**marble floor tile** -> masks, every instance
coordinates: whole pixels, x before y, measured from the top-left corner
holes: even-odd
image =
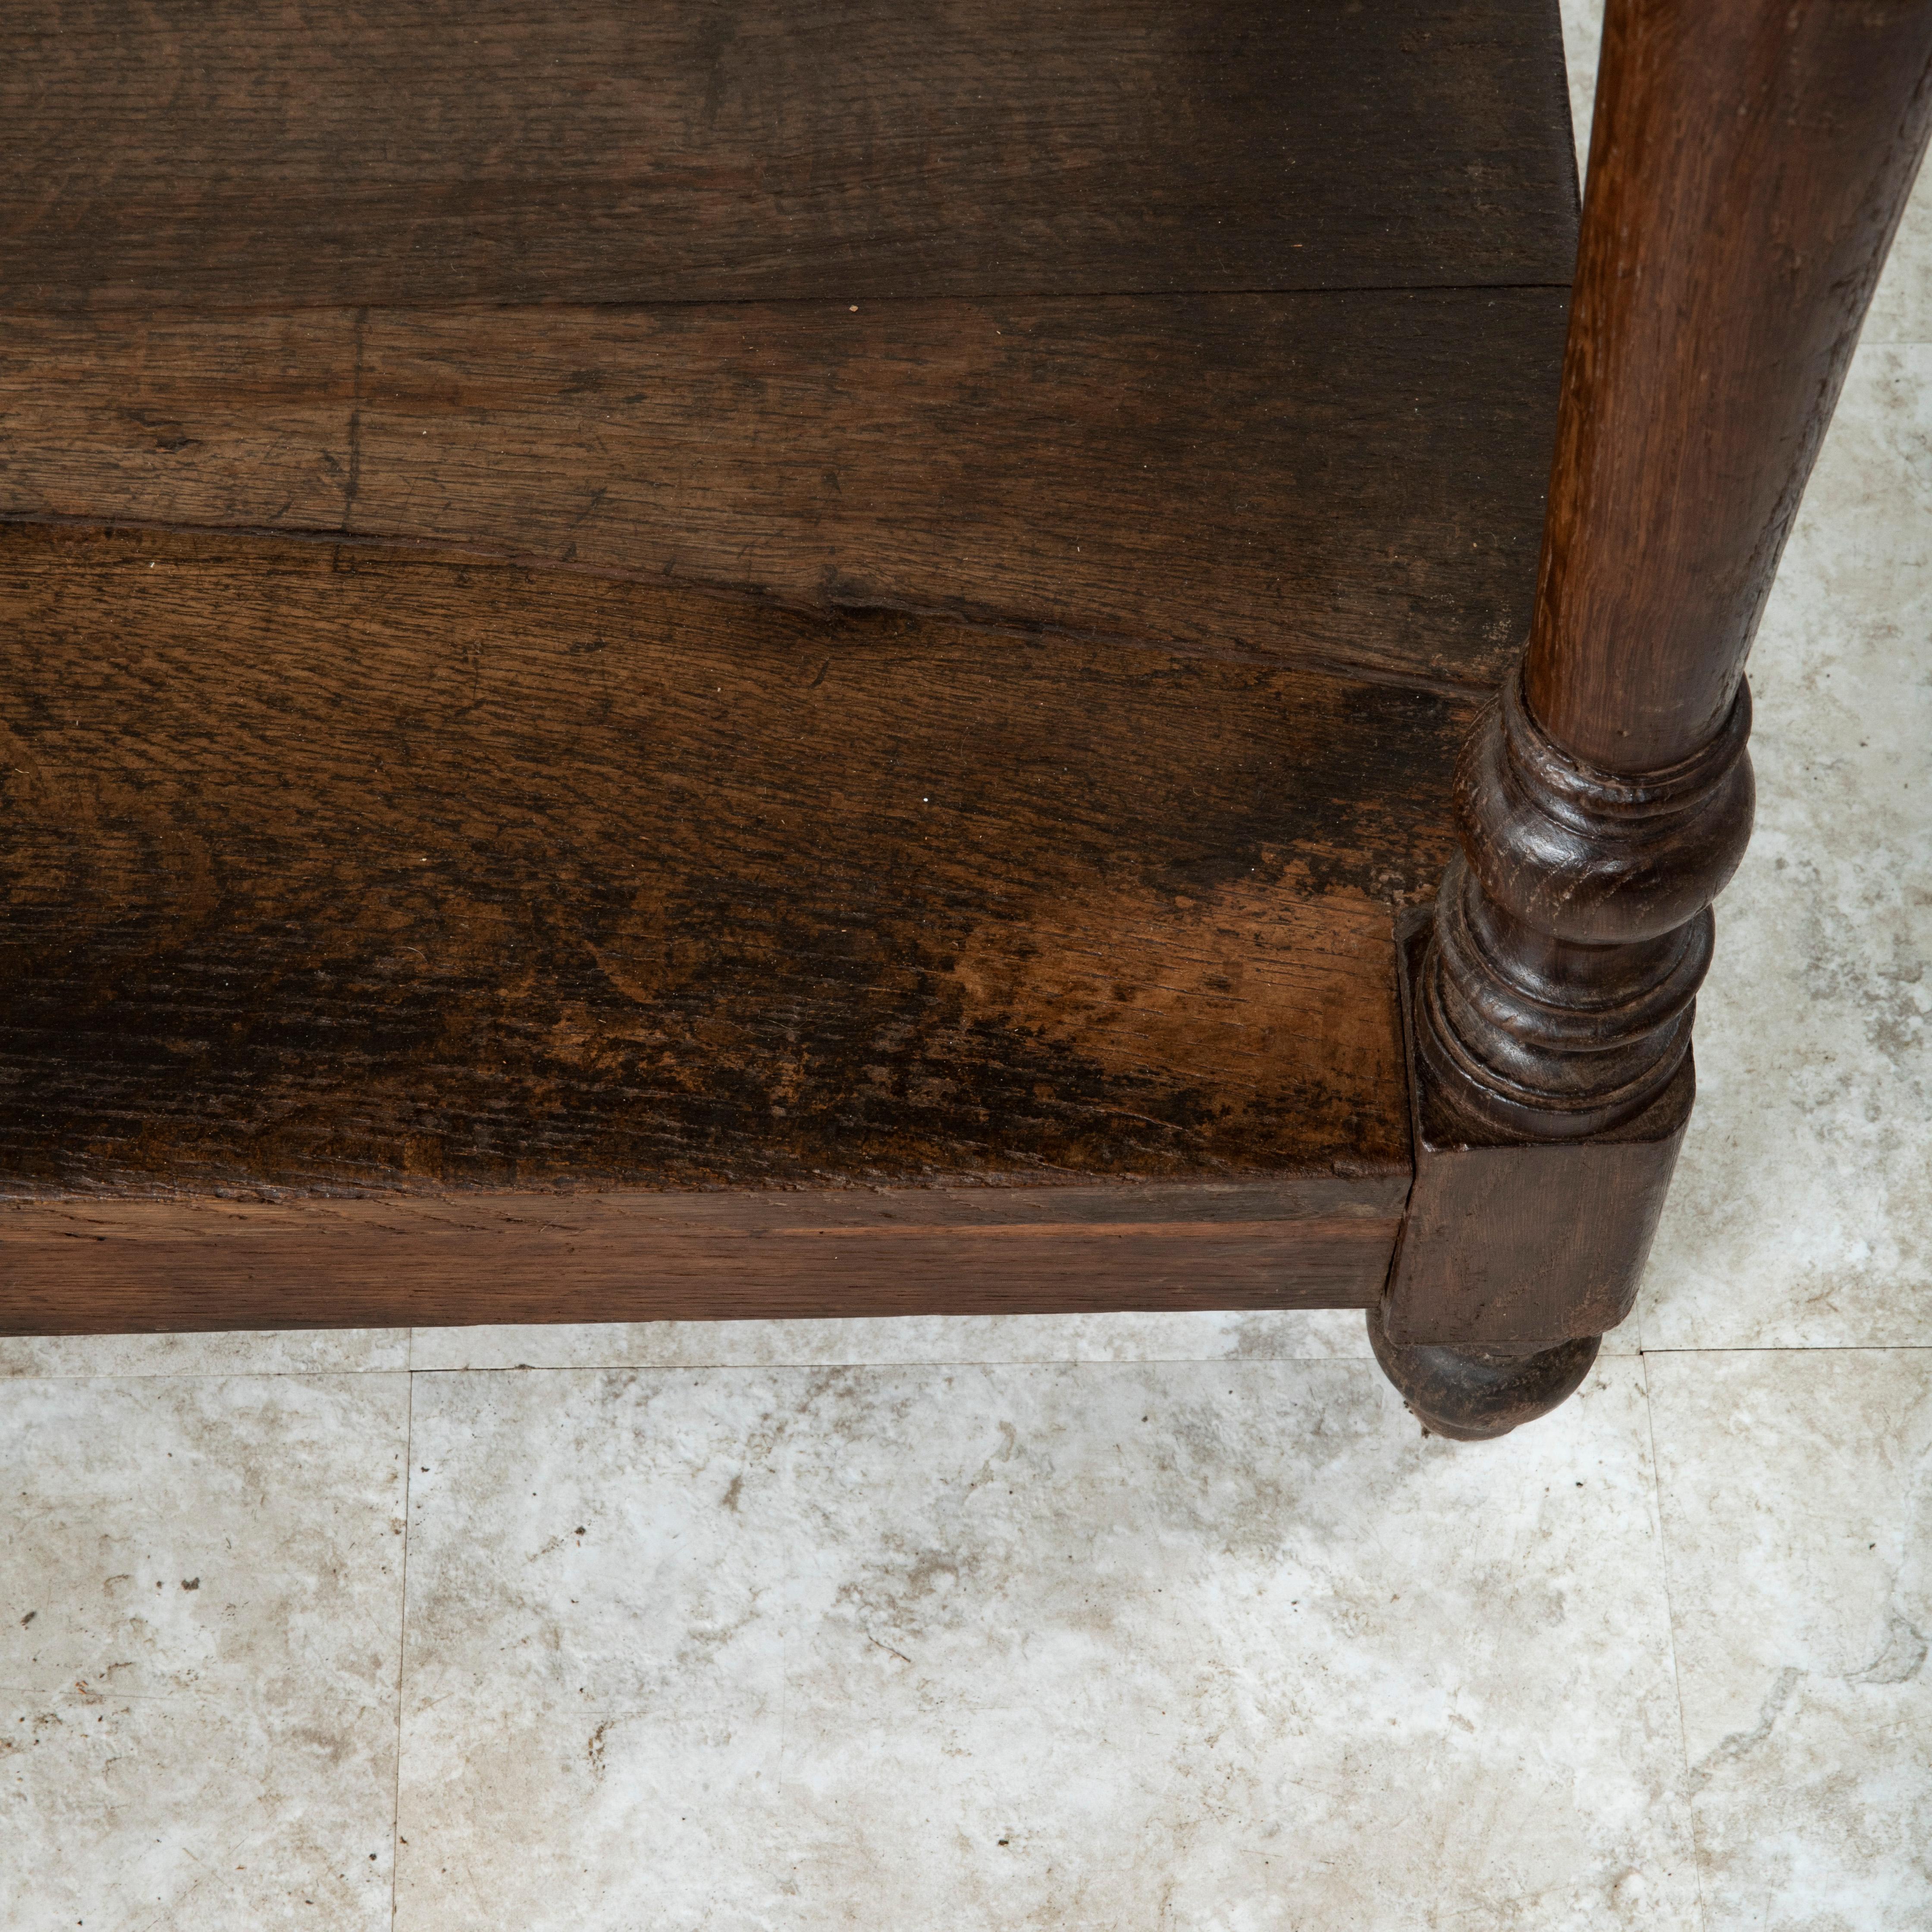
[[[1371,1359],[1363,1314],[1358,1310],[1000,1316],[914,1316],[862,1319],[496,1326],[415,1330],[412,1362],[420,1370],[529,1368],[680,1367],[1243,1359]]]
[[[1932,1673],[1925,1666],[1932,1627],[1932,1350],[1663,1354],[1647,1357],[1677,1659],[1708,1932],[1912,1932],[1932,1924]]]
[[[410,1365],[407,1328],[374,1330],[257,1331],[34,1337],[0,1336],[0,1382],[11,1377],[311,1374],[404,1371]]]
[[[1573,125],[1576,144],[1580,180],[1586,175],[1601,35],[1604,0],[1559,0]]]
[[[390,1922],[408,1383],[404,1376],[14,1379],[0,1390],[0,1918],[10,1932],[100,1927],[103,1932],[256,1932],[269,1926],[372,1932]]]
[[[1883,344],[1932,342],[1932,170],[1923,170],[1908,205],[1874,297],[1861,337],[1861,346]]]
[[[1422,1436],[1368,1364],[1232,1361],[419,1374],[415,1399],[396,1923],[399,1930],[880,1926],[1445,1928],[1514,1932],[1698,1923],[1640,1361],[1605,1361],[1564,1420],[1473,1454]]]
[[[848,1320],[530,1325],[416,1330],[412,1360],[420,1370],[502,1369],[1067,1362],[1372,1359],[1361,1310],[1120,1313],[1076,1316],[910,1317]],[[1640,1330],[1633,1322],[1605,1339],[1606,1354],[1638,1353]]]

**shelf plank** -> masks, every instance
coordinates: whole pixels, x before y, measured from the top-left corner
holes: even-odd
[[[1408,1159],[1393,982],[1392,909],[1426,893],[1447,855],[1448,776],[1470,704],[1328,675],[886,616],[822,618],[633,582],[262,538],[13,529],[0,534],[2,973],[0,1175],[14,1196],[606,1186],[704,1188],[1406,1174]]]
[[[0,152],[22,190],[0,210],[0,1331],[1371,1304],[1387,1276],[1412,1173],[1394,980],[1394,918],[1429,893],[1447,856],[1454,751],[1526,630],[1576,232],[1575,182],[1556,8],[1544,0],[1175,8],[1164,0],[545,6],[402,0],[268,14],[240,0],[57,0],[28,26],[0,25]]]
[[[807,609],[890,608],[1490,688],[1526,634],[1567,310],[1563,292],[1533,290],[1004,302],[384,311],[259,316],[0,317],[0,515],[274,530],[438,544],[645,579],[709,585]]]
[[[0,28],[0,170],[20,189],[0,208],[8,306],[243,307],[749,300],[1568,283],[1575,244],[1575,176],[1557,7],[1540,0],[1383,0],[1369,6],[1226,0],[1210,8],[1161,0],[826,0],[459,4],[457,0],[338,0],[326,8],[263,8],[248,0],[49,0]]]

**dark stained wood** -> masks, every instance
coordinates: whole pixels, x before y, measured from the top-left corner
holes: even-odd
[[[1687,1052],[1668,1086],[1635,1118],[1582,1140],[1528,1140],[1471,1123],[1428,1060],[1414,1057],[1412,1028],[1406,1028],[1416,1170],[1401,1238],[1378,1319],[1384,1342],[1410,1346],[1447,1345],[1530,1355],[1615,1328],[1631,1312],[1694,1099],[1694,1069]],[[1397,954],[1408,1010],[1430,932],[1428,914],[1407,914],[1398,928]]]
[[[1370,1306],[1382,1286],[1408,1183],[1401,1174],[1226,1184],[1203,1183],[674,1194],[467,1192],[459,1198],[316,1198],[274,1204],[224,1200],[16,1202],[0,1208],[0,1333],[32,1334],[478,1323]]]
[[[1716,735],[1731,707],[1780,554],[1932,125],[1932,10],[1920,0],[1611,0],[1607,8],[1584,228],[1527,689],[1532,714],[1571,753],[1623,773],[1676,764]]]
[[[804,608],[939,611],[995,625],[1144,639],[1231,655],[1349,664],[1390,676],[1491,688],[1526,634],[1565,309],[1560,290],[991,303],[818,304],[620,310],[310,312],[282,316],[0,317],[0,514],[272,529],[430,542],[600,572],[718,586]]]
[[[1450,753],[1472,715],[1466,703],[1308,672],[1061,640],[999,637],[904,616],[818,617],[649,585],[266,538],[74,533],[16,526],[0,533],[0,1174],[14,1194],[142,1194],[584,1185],[679,1188],[1119,1176],[1218,1181],[1284,1172],[1406,1174],[1409,1154],[1393,980],[1391,910],[1425,891],[1444,858]]]
[[[1380,1310],[1371,1310],[1367,1325],[1373,1353],[1427,1433],[1466,1442],[1494,1439],[1557,1407],[1580,1388],[1598,1356],[1602,1337],[1592,1334],[1528,1354],[1430,1344],[1402,1344],[1390,1340]]]
[[[1446,873],[1412,1001],[1417,1076],[1425,1101],[1484,1156],[1460,1181],[1418,1145],[1418,1186],[1388,1300],[1375,1324],[1378,1354],[1429,1426],[1457,1423],[1465,1400],[1496,1424],[1495,1363],[1472,1353],[1464,1388],[1442,1349],[1406,1354],[1413,1338],[1532,1349],[1618,1318],[1629,1302],[1690,1095],[1690,1021],[1714,942],[1710,904],[1742,856],[1753,814],[1744,659],[1882,262],[1932,127],[1932,8],[1920,0],[1609,0],[1583,229],[1536,616],[1522,680],[1508,680],[1460,762],[1455,799],[1461,850]],[[1575,1364],[1550,1356],[1517,1384],[1526,1418]],[[1468,1226],[1430,1207],[1436,1196],[1473,1211]]]
[[[1159,0],[676,1],[674,4],[383,0],[278,8],[240,0],[50,0],[10,11],[0,34],[1,298],[16,308],[617,302],[1567,283],[1574,247],[1574,172],[1556,8],[1540,0],[1376,0],[1370,5]]]
[[[1639,1115],[1670,1084],[1688,1052],[1692,1005],[1712,952],[1711,902],[1742,856],[1753,813],[1743,662],[1878,272],[1932,126],[1932,8],[1912,0],[1844,8],[1826,0],[1727,0],[1691,8],[1672,0],[1610,0],[1576,308],[1572,319],[1536,619],[1520,688],[1513,680],[1472,742],[1458,777],[1457,808],[1464,854],[1446,876],[1419,995],[1418,1052],[1468,1113],[1534,1140],[1586,1136]]]
[[[1671,1085],[1689,1054],[1694,1003],[1712,956],[1715,927],[1709,904],[1732,874],[1748,844],[1754,814],[1748,692],[1740,688],[1724,731],[1678,766],[1627,778],[1566,754],[1532,718],[1519,681],[1513,679],[1490,708],[1459,763],[1454,800],[1464,850],[1452,860],[1438,896],[1433,941],[1419,976],[1418,1047],[1450,1105],[1475,1123],[1534,1141],[1584,1139],[1638,1118]]]
[[[1545,0],[1374,0],[1365,5],[677,4],[256,8],[232,0],[58,0],[0,34],[0,1330],[1375,1304],[1412,1173],[1392,928],[1449,857],[1450,754],[1524,637],[1575,223],[1557,13]]]

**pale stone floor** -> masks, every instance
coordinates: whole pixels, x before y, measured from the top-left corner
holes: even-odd
[[[0,1344],[0,1923],[15,1930],[620,1932],[853,1927],[1534,1932],[1604,1927],[1905,1932],[1932,1915],[1932,1090],[1925,1053],[1932,887],[1932,188],[1921,195],[1869,324],[1755,656],[1760,830],[1721,912],[1721,952],[1700,1018],[1701,1102],[1640,1309],[1570,1406],[1496,1446],[1424,1440],[1369,1360],[1358,1316],[1157,1317],[363,1334]],[[1588,4],[1570,20],[1587,101]]]

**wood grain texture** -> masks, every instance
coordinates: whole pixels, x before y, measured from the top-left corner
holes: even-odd
[[[1932,10],[1920,0],[1609,0],[1585,218],[1527,689],[1532,713],[1568,751],[1618,772],[1652,772],[1684,760],[1718,733],[1736,698],[1747,656],[1875,285],[1932,130]]]
[[[1557,13],[1547,0],[1174,6],[1165,0],[506,5],[57,0],[0,38],[0,1330],[1372,1304],[1384,1279],[1412,1172],[1391,930],[1448,857],[1450,752],[1523,638],[1576,225]]]
[[[1426,1434],[1462,1442],[1493,1440],[1559,1406],[1581,1387],[1598,1356],[1602,1337],[1593,1334],[1528,1354],[1426,1343],[1408,1344],[1392,1340],[1378,1309],[1370,1312],[1367,1326],[1373,1354]]]
[[[1917,0],[1843,7],[1830,0],[1610,0],[1535,620],[1523,667],[1468,748],[1456,787],[1461,858],[1444,879],[1418,1020],[1422,1058],[1474,1117],[1533,1139],[1580,1138],[1640,1115],[1672,1084],[1688,1052],[1694,1001],[1712,952],[1711,904],[1743,856],[1754,812],[1744,663],[1876,280],[1932,128],[1932,8]]]
[[[1714,953],[1715,924],[1710,904],[1742,860],[1752,826],[1756,791],[1747,746],[1750,716],[1748,691],[1739,688],[1724,731],[1688,758],[1664,770],[1625,777],[1570,756],[1534,722],[1515,676],[1486,713],[1459,762],[1454,798],[1462,849],[1445,873],[1418,994],[1418,1052],[1449,1099],[1480,1126],[1534,1141],[1584,1140],[1646,1114],[1688,1064],[1695,1000]]]
[[[246,0],[50,0],[0,26],[0,248],[8,305],[249,306],[751,299],[1568,282],[1574,244],[1574,166],[1556,7],[1535,0],[1378,0],[1367,6],[1232,0],[1210,8],[1158,0],[680,1],[668,4],[385,0],[263,8]]]
[[[1695,1068],[1687,1048],[1668,1084],[1636,1117],[1584,1140],[1554,1142],[1485,1130],[1456,1105],[1458,1096],[1415,1050],[1412,1029],[1408,1035],[1415,1175],[1378,1324],[1384,1342],[1400,1347],[1444,1346],[1533,1356],[1570,1341],[1597,1337],[1624,1320],[1633,1308],[1695,1097]],[[1406,914],[1398,928],[1397,956],[1406,997],[1412,1001],[1429,936],[1429,914]]]
[[[1409,1163],[1392,974],[1391,909],[1422,892],[1446,856],[1450,753],[1472,710],[1437,696],[1294,670],[1060,640],[998,637],[904,616],[818,617],[632,583],[273,540],[14,528],[0,536],[4,1009],[0,1009],[0,1174],[14,1194],[588,1185],[694,1187],[1112,1175],[1220,1180],[1280,1172],[1405,1174]]]
[[[460,1198],[314,1198],[272,1205],[229,1200],[13,1203],[0,1208],[0,1333],[34,1334],[454,1323],[759,1318],[927,1313],[1077,1312],[1096,1310],[1368,1306],[1381,1288],[1398,1224],[1406,1175],[1228,1184],[1138,1184],[674,1194],[467,1192]]]
[[[1390,677],[1491,688],[1526,635],[1566,307],[1561,290],[983,303],[836,304],[208,316],[0,317],[0,515],[272,529],[456,545],[586,570],[719,586],[806,609],[887,608],[1358,668]]]
[[[1459,840],[1406,1010],[1412,1023],[1419,1116],[1415,1188],[1387,1304],[1370,1324],[1378,1358],[1429,1427],[1492,1436],[1540,1412],[1576,1385],[1600,1331],[1628,1312],[1693,1096],[1690,1025],[1714,934],[1709,904],[1743,855],[1753,817],[1744,661],[1882,261],[1932,128],[1932,8],[1916,0],[1608,0],[1589,174],[1534,622],[1521,676],[1508,680],[1466,749],[1456,783]]]

